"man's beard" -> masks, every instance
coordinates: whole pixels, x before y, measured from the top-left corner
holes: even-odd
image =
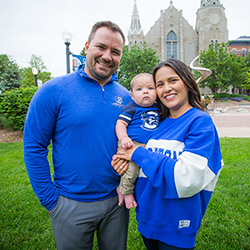
[[[98,63],[94,60],[94,63],[92,63],[93,60],[90,59],[90,61],[87,57],[86,64],[86,65],[89,71],[94,78],[99,81],[103,81],[107,80],[115,73],[116,69],[114,67],[111,71],[107,72],[103,71],[103,74],[100,69],[98,72],[95,68],[94,64],[96,64]]]

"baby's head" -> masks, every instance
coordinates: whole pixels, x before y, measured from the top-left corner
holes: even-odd
[[[137,75],[132,79],[131,84],[131,96],[135,103],[140,106],[145,107],[149,107],[153,105],[155,103],[157,95],[156,94],[155,86],[152,75],[148,73],[142,73]]]

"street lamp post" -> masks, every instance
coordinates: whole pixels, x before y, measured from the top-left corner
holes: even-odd
[[[32,72],[35,78],[35,86],[38,86],[37,82],[37,78],[38,70],[34,67],[33,66]]]
[[[72,33],[68,32],[70,31],[66,31],[64,32],[63,33],[63,39],[65,43],[66,47],[66,60],[67,70],[67,74],[70,73],[70,57],[71,53],[69,49],[69,46],[72,39]]]

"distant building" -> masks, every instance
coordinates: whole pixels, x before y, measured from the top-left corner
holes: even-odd
[[[250,53],[250,36],[240,36],[240,37],[234,40],[231,40],[229,46],[229,52],[233,54],[233,55],[245,57],[246,56]]]
[[[161,62],[169,58],[176,58],[181,60],[188,65],[190,65],[191,61],[198,55],[200,50],[207,50],[210,44],[222,43],[228,41],[228,36],[227,21],[225,13],[225,9],[219,0],[201,0],[200,8],[197,10],[196,25],[195,30],[183,16],[182,10],[177,10],[174,6],[172,0],[171,0],[168,8],[160,11],[160,17],[150,29],[146,35],[144,36],[139,16],[136,0],[134,0],[134,6],[132,14],[131,24],[128,33],[128,43],[129,49],[136,44],[140,45],[145,41],[151,47],[156,50]]]

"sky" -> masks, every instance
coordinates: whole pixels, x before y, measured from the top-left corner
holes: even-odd
[[[74,54],[79,54],[83,48],[93,25],[98,21],[111,20],[119,25],[127,38],[128,31],[130,24],[134,4],[134,0],[54,0],[0,0],[0,54],[8,54],[21,67],[28,67],[32,54],[41,57],[48,70],[54,77],[66,74],[66,47],[62,37],[62,33],[67,30],[71,32],[73,36],[70,47],[70,51]],[[229,41],[244,35],[250,36],[250,13],[249,15],[250,4],[250,0],[221,0],[221,4],[225,7],[226,17],[228,19]],[[137,5],[144,36],[160,17],[160,11],[168,8],[171,0],[137,0]],[[196,13],[200,6],[200,0],[173,0],[174,7],[179,10],[183,10],[183,16],[195,29]]]

